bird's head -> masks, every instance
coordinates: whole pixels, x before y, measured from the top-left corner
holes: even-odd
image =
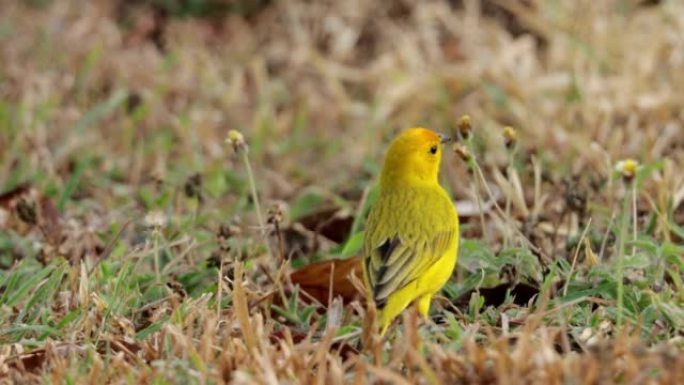
[[[425,128],[411,128],[404,131],[392,141],[386,154],[381,177],[381,186],[386,187],[397,184],[408,183],[437,182],[443,144],[451,139],[445,136]]]

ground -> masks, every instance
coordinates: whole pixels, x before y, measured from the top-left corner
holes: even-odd
[[[677,1],[331,1],[111,0],[92,2],[61,0],[19,0],[2,4],[0,33],[0,381],[7,383],[217,383],[632,384],[677,384],[684,375],[684,176],[680,168],[684,161],[684,3]],[[424,321],[412,308],[396,321],[383,339],[372,329],[373,312],[364,302],[357,268],[365,215],[377,194],[376,182],[386,146],[401,128],[426,126],[460,139],[445,150],[440,179],[453,198],[461,218],[461,244],[457,269]]]

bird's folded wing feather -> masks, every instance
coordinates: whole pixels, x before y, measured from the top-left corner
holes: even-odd
[[[441,218],[431,218],[432,215],[413,216],[389,214],[382,209],[386,202],[379,202],[378,209],[371,213],[370,224],[376,219],[372,216],[384,216],[385,221],[389,220],[394,226],[371,226],[367,230],[364,248],[366,275],[372,289],[373,299],[378,307],[382,307],[390,295],[416,280],[423,274],[447,252],[456,235],[457,229],[456,225],[446,222]],[[400,218],[410,218],[410,223],[406,223]],[[455,213],[447,211],[445,215],[454,216]],[[445,210],[453,210],[453,207],[446,206]],[[446,202],[451,206],[451,201]]]

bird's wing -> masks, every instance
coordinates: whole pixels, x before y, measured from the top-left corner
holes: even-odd
[[[397,215],[387,211],[388,207],[410,210],[410,207],[390,204],[386,202],[377,202],[378,208],[370,214],[364,248],[364,261],[367,280],[372,290],[373,299],[378,307],[382,308],[386,303],[389,296],[417,279],[423,274],[446,253],[457,235],[457,228],[453,206],[446,206],[447,211],[436,214],[438,217],[444,215],[448,218],[454,217],[453,223],[446,222],[441,218],[437,219],[426,213],[422,215]],[[383,218],[385,225],[376,223]],[[392,225],[387,227],[387,221]],[[452,203],[447,200],[448,205]]]

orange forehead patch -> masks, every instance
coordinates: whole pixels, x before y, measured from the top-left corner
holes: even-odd
[[[440,138],[439,134],[429,129],[420,127],[410,128],[402,132],[399,136],[411,140],[415,140],[423,142],[439,142]]]

